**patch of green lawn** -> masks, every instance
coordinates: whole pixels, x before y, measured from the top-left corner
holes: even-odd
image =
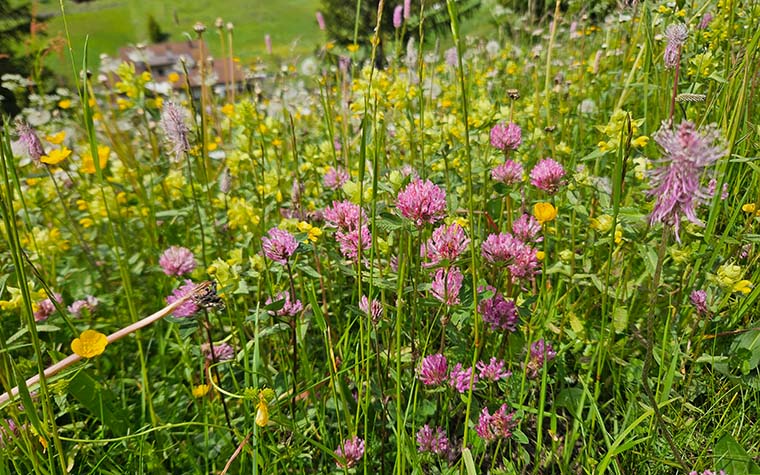
[[[86,38],[90,36],[88,62],[93,70],[98,63],[101,53],[116,56],[120,47],[141,42],[148,42],[147,24],[149,15],[153,15],[171,41],[180,41],[189,35],[196,36],[191,27],[198,21],[203,22],[207,27],[206,39],[213,55],[218,56],[221,52],[219,37],[214,26],[215,20],[219,17],[234,24],[234,53],[244,64],[259,56],[266,55],[264,40],[266,33],[271,36],[275,55],[290,56],[308,53],[316,48],[323,40],[323,34],[318,29],[314,14],[319,7],[319,0],[291,0],[265,1],[228,0],[223,2],[209,2],[198,0],[175,1],[161,0],[97,0],[90,3],[79,4],[65,2],[66,17],[77,64],[80,64]],[[49,37],[61,36],[65,38],[64,24],[57,2],[49,1],[40,5],[40,14],[52,15],[47,22]],[[56,75],[70,77],[71,71],[67,53],[49,56],[46,63]]]

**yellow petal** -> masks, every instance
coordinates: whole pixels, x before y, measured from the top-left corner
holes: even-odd
[[[73,340],[71,344],[71,348],[73,352],[81,357],[90,358],[97,356],[103,353],[108,343],[106,335],[103,334],[94,330],[88,329],[83,332],[80,337]]]

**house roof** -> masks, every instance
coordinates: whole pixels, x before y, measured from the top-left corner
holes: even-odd
[[[168,78],[170,73],[175,72],[179,74],[181,79],[171,85],[175,89],[181,89],[185,86],[184,71],[180,61],[184,60],[188,73],[191,87],[200,86],[201,82],[199,62],[205,54],[207,68],[206,69],[207,84],[212,85],[244,82],[246,78],[245,74],[239,64],[227,58],[215,59],[209,55],[207,46],[200,40],[187,40],[178,42],[169,42],[153,44],[138,48],[134,46],[124,47],[119,50],[121,60],[134,63],[136,72],[140,73],[149,69],[155,82],[170,82]]]

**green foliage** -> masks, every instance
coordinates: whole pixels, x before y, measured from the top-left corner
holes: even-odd
[[[160,25],[153,15],[148,16],[147,24],[148,36],[151,43],[160,43],[165,41],[170,37],[167,33],[162,30]]]

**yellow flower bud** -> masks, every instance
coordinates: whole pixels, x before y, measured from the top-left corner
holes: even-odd
[[[534,215],[541,225],[551,221],[555,219],[557,215],[557,210],[551,203],[545,202],[539,202],[534,205],[533,212]]]

